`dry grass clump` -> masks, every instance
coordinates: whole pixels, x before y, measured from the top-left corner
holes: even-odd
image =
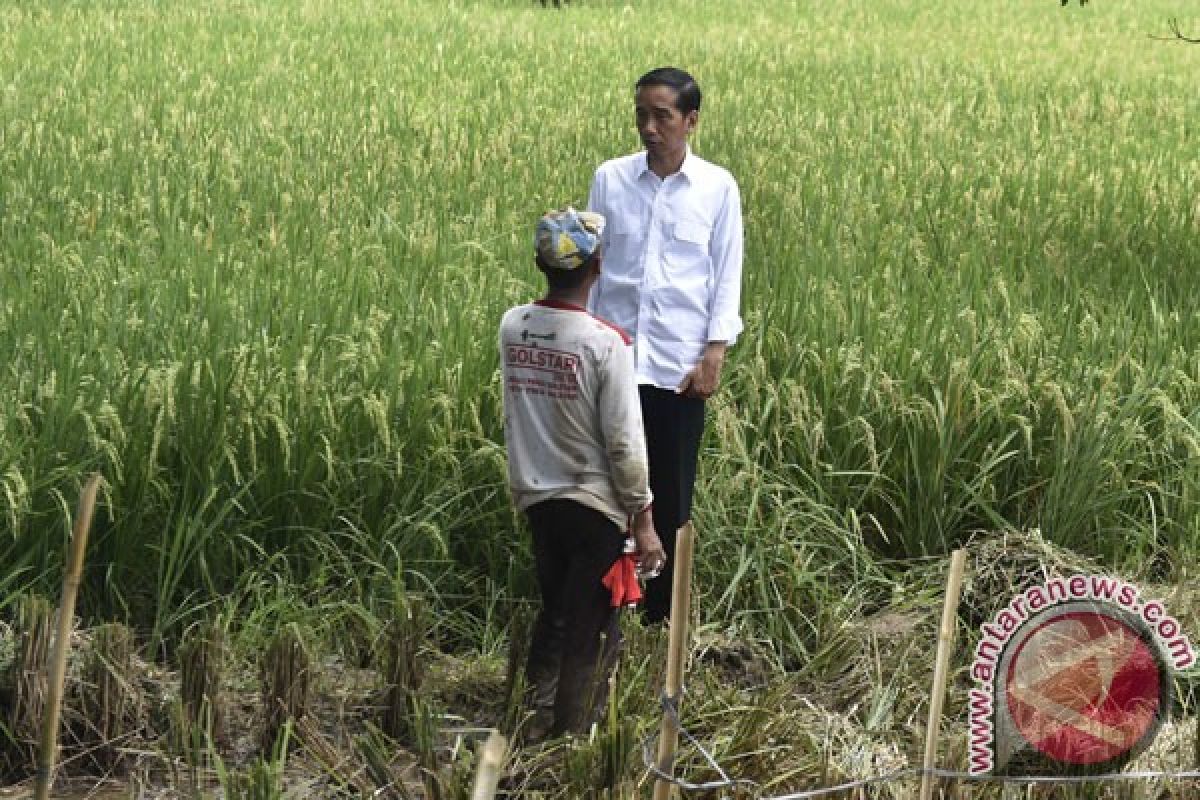
[[[70,712],[66,722],[72,737],[64,741],[64,752],[81,753],[99,772],[120,775],[128,772],[141,743],[154,740],[149,703],[142,682],[147,672],[145,663],[139,659],[134,631],[122,624],[113,623],[98,627],[89,632],[80,656],[80,669],[67,703]]]
[[[49,650],[52,637],[52,610],[48,601],[39,595],[27,595],[18,601],[14,656],[5,678],[0,683],[8,688],[4,693],[7,730],[0,729],[6,735],[0,742],[0,775],[13,780],[24,778],[30,773],[36,758],[41,726],[48,690],[48,666]]]
[[[824,683],[810,681],[806,686],[812,697],[831,713],[843,714],[855,720],[864,733],[874,737],[909,737],[924,710],[932,673],[936,645],[937,597],[925,597],[920,602],[908,601],[883,609],[863,618],[847,620],[845,637],[857,647],[846,652],[846,657]]]
[[[707,665],[729,686],[737,689],[750,690],[768,685],[772,679],[783,671],[778,659],[772,651],[768,644],[710,626],[703,626],[694,634],[692,657],[696,663]]]
[[[155,753],[163,720],[158,712],[169,693],[169,677],[139,658],[135,632],[123,625],[115,623],[73,632],[63,697],[59,779],[71,783],[99,774],[113,779],[129,775],[143,758]],[[37,760],[41,727],[46,710],[48,658],[54,612],[44,598],[29,595],[19,601],[13,627],[3,637],[15,650],[0,674],[0,780],[16,782],[28,779]]]
[[[1018,593],[1052,578],[1099,570],[1096,562],[1048,540],[1040,529],[1035,529],[978,534],[968,544],[969,563],[963,586],[959,618],[973,630],[988,621]]]
[[[1153,771],[1176,772],[1200,769],[1200,719],[1193,708],[1191,717],[1165,720],[1154,740],[1147,749],[1131,762],[1127,769],[1131,771]],[[1151,796],[1162,796],[1162,792],[1167,790],[1168,784],[1155,780],[1151,785],[1157,789]]]
[[[293,623],[285,626],[271,644],[262,665],[262,709],[264,716],[260,745],[263,753],[274,752],[285,735],[285,730],[289,723],[302,720],[307,714],[312,702],[315,673],[315,662],[306,642],[297,625]]]
[[[496,657],[479,655],[457,656],[446,654],[437,654],[430,657],[430,670],[438,672],[425,683],[427,693],[446,709],[469,710],[470,726],[502,728],[507,717],[509,696],[506,675],[506,661]]]
[[[816,786],[827,786],[842,782],[877,777],[906,769],[915,763],[904,742],[893,735],[884,735],[879,731],[873,731],[863,725],[861,717],[854,713],[846,713],[814,708],[806,723],[824,734],[819,743],[821,759]],[[906,797],[903,784],[880,787],[878,797]]]
[[[184,636],[177,654],[180,678],[179,699],[173,732],[177,741],[174,746],[193,769],[210,767],[214,750],[228,746],[227,711],[222,691],[222,685],[229,658],[222,621],[217,619],[193,628]]]

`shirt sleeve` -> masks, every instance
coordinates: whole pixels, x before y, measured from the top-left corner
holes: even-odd
[[[590,188],[587,206],[587,210],[604,215],[607,221],[601,236],[601,243],[602,253],[606,253],[608,249],[611,225],[604,208],[604,199],[605,191],[603,167],[596,169]],[[589,293],[586,307],[589,312],[594,314],[596,310],[599,291],[599,281],[597,281]]]
[[[716,217],[712,240],[712,256],[715,287],[710,299],[707,339],[711,342],[726,342],[732,346],[743,327],[739,312],[743,258],[743,226],[739,188],[735,181],[730,178],[724,204]]]
[[[630,515],[638,513],[651,504],[652,496],[649,486],[648,463],[640,403],[636,381],[631,347],[619,341],[614,333],[612,344],[602,367],[602,380],[599,399],[600,422],[608,458],[610,476],[617,499],[623,511]]]

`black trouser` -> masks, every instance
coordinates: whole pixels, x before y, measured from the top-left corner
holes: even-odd
[[[610,592],[600,581],[622,553],[625,536],[611,520],[598,511],[570,500],[554,499],[535,504],[526,511],[532,528],[534,558],[543,603],[534,627],[526,671],[535,706],[554,708],[554,722],[550,735],[586,731],[604,700],[609,674],[617,659],[620,643],[617,609],[611,607]]]
[[[677,530],[690,519],[699,448],[704,428],[704,399],[685,397],[673,391],[642,384],[639,388],[648,455],[651,490],[653,494],[653,522],[669,560],[661,575],[646,584],[642,618],[648,623],[656,623],[668,618],[670,613],[672,578]]]

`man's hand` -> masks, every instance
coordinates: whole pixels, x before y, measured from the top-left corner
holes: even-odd
[[[706,399],[714,393],[718,386],[727,347],[726,342],[709,342],[700,361],[686,376],[678,388],[678,392],[688,397]]]
[[[632,530],[636,546],[635,557],[642,572],[658,574],[666,564],[667,557],[654,527],[652,518],[651,509],[648,507],[634,516]]]

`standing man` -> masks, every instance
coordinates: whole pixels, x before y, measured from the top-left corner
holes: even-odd
[[[666,66],[644,74],[635,85],[636,126],[645,151],[605,162],[595,173],[589,197],[589,209],[605,216],[609,224],[604,235],[605,267],[589,298],[589,309],[627,330],[635,341],[635,368],[648,447],[654,523],[669,559],[674,556],[676,530],[690,518],[698,452],[704,424],[704,401],[718,389],[725,352],[743,328],[739,313],[743,239],[740,193],[731,173],[694,155],[687,138],[697,125],[702,92],[689,73]],[[644,619],[651,624],[669,618],[671,578],[663,575],[647,583]]]
[[[644,570],[661,570],[666,557],[653,525],[646,453],[630,341],[620,329],[588,313],[584,306],[601,269],[600,237],[605,223],[601,215],[569,209],[544,215],[535,233],[535,259],[549,286],[542,300],[510,309],[502,319],[499,335],[510,490],[517,508],[528,515],[542,605],[534,627],[526,671],[536,715],[526,734],[528,741],[569,732],[585,732],[590,725],[620,641],[616,612],[638,593],[631,563],[623,554],[629,529]]]

